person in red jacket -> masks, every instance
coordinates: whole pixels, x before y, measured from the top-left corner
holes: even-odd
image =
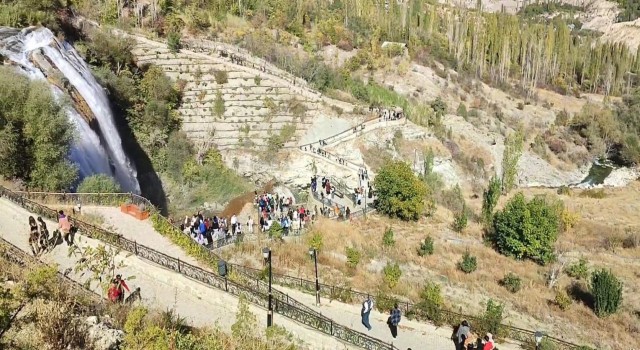
[[[110,301],[115,303],[119,301],[120,297],[120,289],[119,291],[117,280],[113,279],[112,278],[110,286],[108,290],[108,298]]]
[[[125,290],[130,293],[130,290],[128,286],[119,273],[114,280],[117,290],[118,290],[117,299],[118,302],[123,302],[124,300],[124,292]]]
[[[492,335],[491,333],[487,333],[484,338],[484,342],[483,349],[481,350],[491,350],[495,349],[495,346]]]

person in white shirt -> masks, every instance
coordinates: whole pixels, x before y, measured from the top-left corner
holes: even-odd
[[[247,225],[248,233],[253,234],[253,220],[251,216],[249,216],[247,223]]]
[[[369,317],[370,313],[373,308],[373,301],[369,295],[366,300],[363,302],[362,307],[361,313],[362,319],[362,324],[370,331],[372,328],[369,322]]]
[[[237,226],[237,218],[235,214],[231,217],[230,224],[231,222],[231,230],[232,234],[235,234]]]

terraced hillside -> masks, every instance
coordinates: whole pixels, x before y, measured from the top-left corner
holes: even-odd
[[[224,57],[219,53],[223,48],[211,48],[209,52],[197,52],[182,50],[178,53],[173,53],[163,44],[142,38],[136,37],[137,43],[134,53],[139,64],[152,63],[159,66],[173,79],[183,86],[183,103],[179,111],[181,115],[183,129],[191,139],[197,142],[205,139],[211,141],[221,150],[267,146],[270,138],[283,142],[285,146],[294,146],[300,138],[311,126],[314,116],[336,114],[331,109],[326,107],[327,103],[319,94],[301,85],[301,81],[296,82],[293,78],[276,75],[274,68],[258,64],[256,59],[247,56],[225,51]],[[340,106],[346,113],[350,112],[349,106]],[[237,63],[236,58],[242,57],[242,63]]]

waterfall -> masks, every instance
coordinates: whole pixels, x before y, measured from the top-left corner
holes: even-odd
[[[119,183],[123,190],[140,193],[140,189],[135,168],[124,152],[121,139],[119,135],[105,90],[98,83],[88,67],[71,45],[57,40],[48,28],[27,28],[12,36],[2,40],[0,34],[0,53],[18,65],[33,79],[44,79],[52,74],[49,69],[59,72],[79,94],[92,112],[99,130],[94,130],[76,108],[67,107],[67,114],[76,129],[78,136],[72,146],[70,157],[80,168],[80,175],[84,177],[94,174],[103,173],[113,176]],[[60,98],[63,93],[56,85],[50,84],[55,95]],[[44,56],[45,60],[33,59],[38,55]]]

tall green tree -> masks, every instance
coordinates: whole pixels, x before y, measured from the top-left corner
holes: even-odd
[[[117,182],[113,177],[103,174],[97,174],[84,178],[77,188],[77,193],[117,193],[121,192],[121,188]]]
[[[502,189],[506,194],[516,187],[518,168],[518,163],[522,154],[524,145],[524,133],[522,129],[519,130],[507,136],[505,140],[505,145],[502,162]]]
[[[605,317],[616,312],[621,304],[622,300],[622,283],[610,270],[602,269],[592,274],[591,285],[591,289],[594,299],[594,305],[595,313],[600,317]]]
[[[488,188],[484,191],[483,196],[482,213],[485,223],[490,223],[492,218],[493,212],[501,194],[501,181],[498,177],[494,175],[491,179],[489,183]]]
[[[542,265],[549,263],[554,259],[554,247],[559,231],[559,219],[558,206],[550,204],[542,197],[536,197],[528,202],[522,193],[518,193],[510,199],[504,209],[495,213],[493,220],[493,242],[500,253],[519,259],[530,259]]]
[[[387,161],[381,168],[374,180],[375,187],[378,197],[376,205],[378,210],[392,217],[396,217],[405,220],[417,220],[424,213],[425,207],[425,202],[428,190],[424,182],[419,179],[413,172],[411,168],[406,162],[398,161]]]

